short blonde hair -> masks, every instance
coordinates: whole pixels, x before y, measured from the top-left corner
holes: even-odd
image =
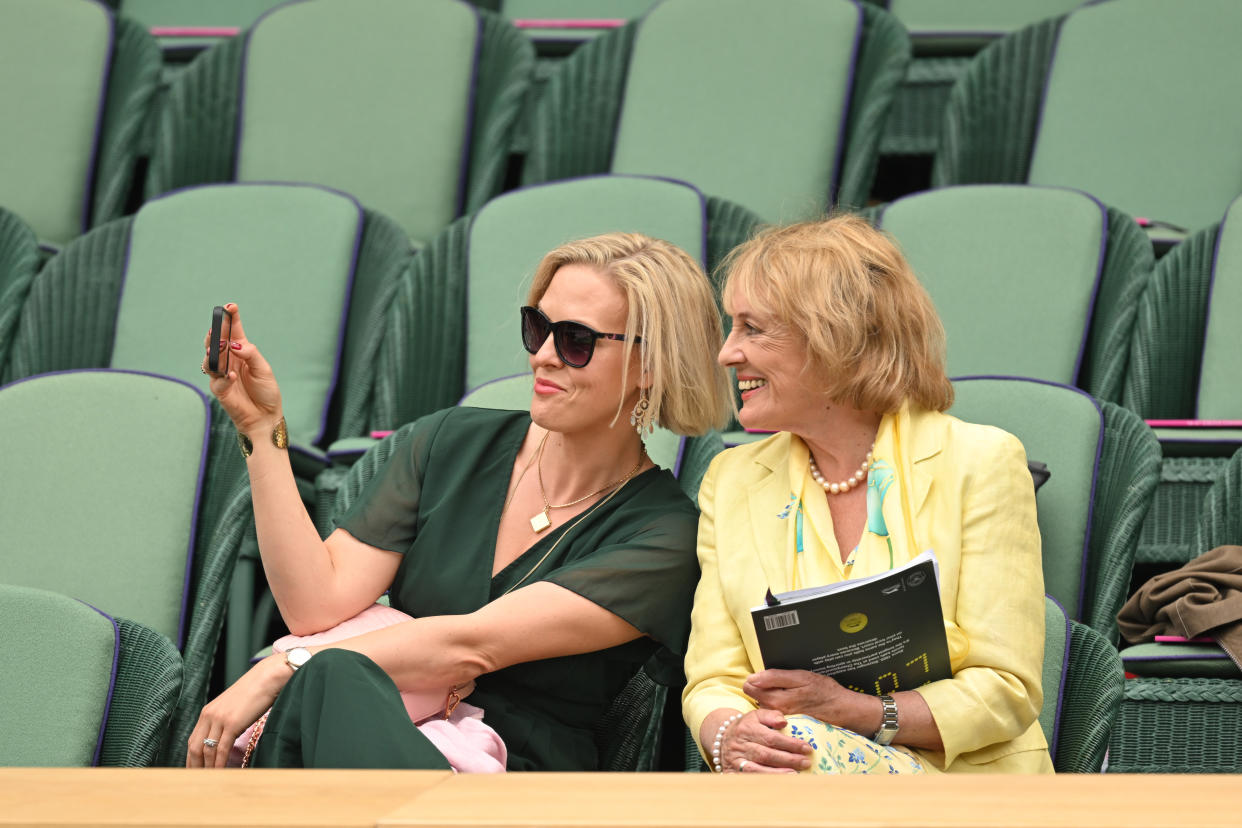
[[[726,371],[715,362],[722,343],[721,325],[712,288],[701,266],[687,253],[671,243],[636,233],[612,233],[567,243],[549,252],[538,265],[528,296],[528,305],[538,305],[558,269],[568,265],[587,265],[613,281],[626,297],[628,308],[622,388],[626,386],[629,362],[638,334],[641,369],[649,380],[648,398],[658,425],[683,435],[698,435],[725,424],[731,411],[731,388]]]
[[[861,410],[892,414],[908,400],[928,410],[944,411],[951,406],[955,395],[945,369],[945,331],[931,300],[893,239],[856,215],[840,214],[821,220],[767,229],[731,252],[722,266],[728,271],[722,292],[727,307],[731,295],[739,290],[756,311],[771,318],[776,327],[799,337],[807,345],[808,368],[831,401]]]

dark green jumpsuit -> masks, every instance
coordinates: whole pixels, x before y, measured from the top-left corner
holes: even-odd
[[[631,623],[648,637],[598,652],[519,664],[479,677],[468,702],[485,710],[484,719],[506,742],[509,770],[589,771],[599,767],[592,728],[630,677],[647,661],[679,667],[689,629],[689,610],[699,572],[695,552],[697,512],[668,471],[654,468],[632,478],[618,493],[575,526],[573,520],[546,533],[504,570],[490,578],[500,517],[515,459],[531,421],[526,413],[456,407],[420,419],[407,443],[376,473],[338,525],[363,542],[404,555],[390,592],[391,605],[415,617],[471,613],[517,585],[548,581],[583,596]],[[296,673],[276,701],[254,757],[255,766],[300,767],[447,768],[445,760],[408,719],[392,681],[368,658],[343,651],[324,651]]]

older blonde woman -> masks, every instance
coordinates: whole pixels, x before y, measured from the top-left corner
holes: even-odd
[[[720,772],[821,772],[1052,771],[1039,722],[1043,636],[1042,574],[1033,485],[1019,440],[998,429],[965,423],[943,413],[954,399],[944,366],[944,333],[931,302],[892,240],[857,217],[843,216],[767,231],[733,252],[722,297],[734,323],[718,360],[736,372],[742,425],[778,434],[717,456],[700,489],[699,557],[702,573],[694,603],[682,706],[707,762]],[[953,677],[879,698],[846,689],[831,678],[808,671],[764,669],[750,614],[766,594],[882,573],[931,548],[939,559],[942,608]]]
[[[695,576],[694,541],[697,513],[669,472],[652,466],[639,435],[653,421],[685,434],[700,434],[722,423],[729,409],[727,374],[713,361],[722,336],[711,287],[698,264],[674,245],[635,234],[612,234],[567,244],[549,253],[539,266],[521,319],[535,385],[529,413],[454,408],[424,417],[325,541],[320,539],[299,498],[286,451],[270,438],[281,422],[280,394],[270,367],[246,335],[233,304],[232,370],[210,386],[253,449],[247,459],[261,556],[276,602],[291,631],[302,636],[332,627],[362,611],[389,589],[392,605],[415,619],[331,644],[267,657],[205,708],[189,742],[188,766],[224,766],[230,743],[269,706],[273,708],[252,760],[255,766],[447,767],[445,760],[411,722],[397,693],[476,683],[470,699],[507,744],[509,769],[588,770],[596,767],[593,727],[629,677],[660,647],[683,652]]]

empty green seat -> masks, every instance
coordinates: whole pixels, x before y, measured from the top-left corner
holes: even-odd
[[[1043,547],[1045,589],[1073,619],[1084,622],[1111,642],[1117,638],[1116,614],[1127,596],[1131,567],[1139,533],[1157,483],[1159,446],[1151,432],[1134,413],[1108,402],[1099,402],[1078,389],[1021,378],[986,377],[955,379],[956,402],[949,413],[966,421],[998,426],[1021,439],[1029,460],[1045,463],[1052,475],[1037,493],[1037,507]]]
[[[1242,80],[1242,66],[1236,55],[1236,33],[1242,25],[1242,7],[1230,0],[1170,4],[1161,0],[1112,0],[1085,4],[1064,16],[1036,23],[1005,38],[978,55],[953,90],[933,171],[934,185],[992,182],[1015,182],[1077,187],[1132,215],[1192,230],[1211,224],[1242,187],[1242,109],[1230,105]],[[1155,239],[1180,239],[1179,230],[1156,226]]]
[[[1219,223],[1194,234],[1158,262],[1150,286],[1140,300],[1122,401],[1145,418],[1156,420],[1242,421],[1242,391],[1237,380],[1236,320],[1242,312],[1242,199],[1235,199]],[[1198,426],[1157,428],[1165,453],[1162,483],[1140,547],[1139,562],[1152,565],[1141,574],[1181,565],[1197,554],[1191,535],[1202,498],[1230,455],[1242,444],[1242,429]]]
[[[466,390],[494,378],[529,369],[528,355],[521,346],[518,312],[538,263],[549,250],[568,241],[614,231],[639,232],[676,243],[702,262],[709,273],[731,248],[745,239],[759,223],[756,215],[721,199],[705,198],[696,188],[681,182],[634,176],[596,176],[520,189],[493,200],[476,214],[459,220],[416,256],[395,297],[384,326],[385,336],[376,367],[373,429],[392,429],[423,414],[455,404]]]
[[[160,55],[155,43],[138,24],[114,16],[108,8],[94,0],[11,0],[0,5],[0,116],[6,126],[0,134],[0,204],[22,216],[44,243],[62,245],[91,227],[122,215],[129,197],[139,144],[159,75]]]
[[[531,122],[531,142],[523,177],[529,183],[607,172],[667,176],[689,182],[705,192],[742,204],[770,222],[820,216],[831,204],[863,205],[874,175],[878,139],[894,92],[909,59],[909,44],[898,22],[879,8],[846,0],[783,0],[759,4],[738,0],[665,0],[640,19],[582,46],[558,68],[542,93]]]
[[[372,370],[387,302],[411,256],[404,230],[343,194],[317,186],[281,184],[228,184],[192,188],[147,202],[134,217],[115,221],[70,244],[48,264],[30,293],[11,350],[7,376],[14,378],[73,368],[108,367],[150,371],[175,376],[206,392],[209,379],[201,373],[202,345],[213,305],[238,302],[247,331],[277,371],[291,442],[291,459],[307,500],[313,498],[313,479],[327,463],[320,448],[341,434],[364,434],[369,417]],[[235,678],[253,649],[248,614],[239,609],[250,602],[257,562],[253,553],[244,555],[229,623],[226,664]],[[234,444],[227,455],[239,470],[245,464]],[[224,415],[220,428],[233,429]]]
[[[1145,288],[1153,262],[1151,247],[1131,217],[1071,189],[1004,185],[977,185],[931,190],[902,198],[880,209],[875,223],[894,236],[918,277],[929,292],[946,329],[949,375],[994,374],[1029,377],[1082,387],[1101,398],[1119,401],[1138,298]]]
[[[871,0],[891,12],[909,32],[914,55],[904,80],[894,100],[881,145],[881,153],[929,155],[935,152],[948,96],[953,84],[969,64],[971,57],[993,41],[1016,29],[1041,19],[1062,14],[1081,4],[1082,0],[1014,0],[999,3],[992,0]]]
[[[212,181],[307,181],[342,190],[397,221],[416,244],[425,243],[455,218],[477,208],[501,189],[507,167],[510,137],[524,97],[533,58],[531,45],[506,22],[457,0],[370,0],[310,0],[282,5],[259,19],[245,34],[206,51],[173,82],[160,120],[147,188],[149,194]]]
[[[1109,771],[1126,773],[1176,772],[1187,773],[1242,773],[1242,671],[1215,645],[1143,644],[1121,650],[1126,669],[1140,677],[1126,680],[1125,696],[1110,746]],[[1197,554],[1225,545],[1242,545],[1242,451],[1238,452],[1222,467],[1203,502],[1191,542]]]
[[[5,646],[0,649],[0,725],[0,766],[141,766],[153,763],[180,691],[181,660],[170,641],[135,622],[110,616],[81,601],[50,591],[0,583],[0,625],[5,631]]]
[[[105,612],[129,618],[163,636],[184,654],[186,674],[170,739],[187,735],[202,703],[219,632],[228,582],[248,518],[249,500],[231,426],[217,409],[214,417],[205,395],[184,383],[146,373],[110,371],[67,371],[33,377],[0,388],[0,449],[14,473],[0,481],[0,517],[6,552],[0,559],[0,582],[56,591],[87,602]]]

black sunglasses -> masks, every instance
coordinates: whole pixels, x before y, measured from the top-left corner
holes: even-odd
[[[521,309],[521,328],[524,348],[531,354],[537,353],[549,336],[553,337],[554,348],[560,360],[568,366],[578,368],[586,366],[591,360],[597,339],[624,341],[628,338],[623,334],[599,332],[579,322],[569,321],[552,322],[540,309],[524,305]],[[634,342],[642,342],[641,337],[635,335]]]

